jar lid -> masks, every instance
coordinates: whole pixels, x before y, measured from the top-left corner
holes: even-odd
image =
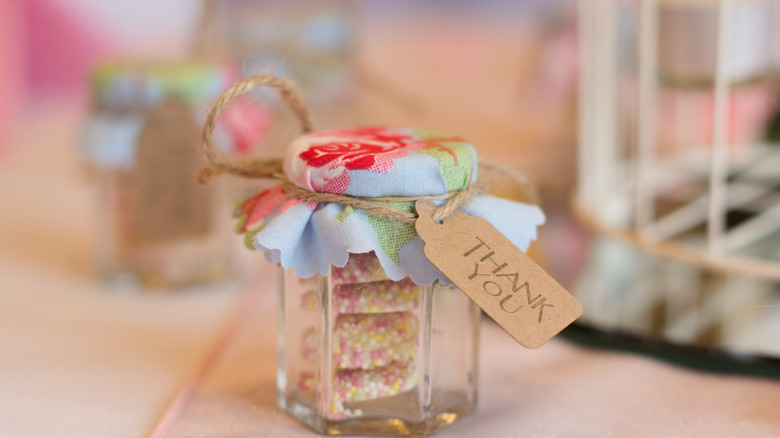
[[[417,129],[372,127],[310,133],[296,139],[288,149],[284,164],[287,177],[297,186],[311,191],[361,197],[403,197],[438,196],[463,189],[476,179],[477,156],[474,147],[459,137]],[[374,252],[389,279],[400,280],[408,275],[416,284],[429,284],[436,280],[447,281],[446,277],[427,260],[423,252],[423,243],[412,224],[368,213],[364,210],[336,202],[306,202],[285,192],[280,185],[248,199],[236,211],[239,221],[238,231],[245,234],[246,246],[262,251],[271,262],[293,270],[301,277],[308,277],[319,271],[327,276],[331,266],[344,267],[350,254]],[[525,250],[536,237],[536,228],[544,222],[544,215],[539,207],[486,195],[478,195],[462,208],[468,214],[484,218],[521,250]],[[392,201],[385,198],[382,202],[394,209],[410,213],[414,212],[415,201],[407,198]]]
[[[285,171],[289,179],[298,186],[311,191],[363,197],[442,195],[465,188],[476,174],[477,158],[475,149],[462,138],[437,132],[408,128],[363,127],[315,132],[298,137],[288,148],[285,158]]]
[[[98,106],[110,108],[123,108],[139,106],[146,107],[156,106],[168,97],[173,97],[189,102],[201,102],[216,99],[222,90],[238,79],[238,70],[230,63],[215,63],[199,60],[158,61],[121,60],[103,63],[94,70],[92,78],[93,95]]]

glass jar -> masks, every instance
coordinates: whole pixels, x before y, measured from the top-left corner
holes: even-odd
[[[230,67],[200,62],[163,62],[145,63],[127,61],[107,63],[97,68],[93,76],[94,110],[83,140],[84,151],[99,194],[96,263],[100,276],[111,284],[152,288],[176,288],[205,284],[231,278],[234,273],[233,246],[229,234],[230,225],[220,212],[225,208],[220,185],[202,186],[195,181],[201,165],[198,148],[202,118],[200,106],[217,97],[220,91],[238,76]]]
[[[413,128],[360,127],[307,133],[290,142],[282,164],[289,184],[275,186],[246,200],[234,211],[248,247],[262,252],[269,261],[282,267],[278,384],[280,407],[322,434],[422,436],[448,425],[475,409],[478,336],[480,311],[464,293],[449,286],[446,276],[425,257],[425,243],[417,233],[414,214],[417,200],[464,189],[476,177],[477,158],[473,146],[457,136]],[[544,217],[538,207],[480,194],[472,199],[468,212],[489,221],[520,249],[526,251]],[[368,210],[353,197],[370,197],[379,209]]]
[[[320,433],[332,435],[381,435],[412,436],[429,435],[475,409],[477,389],[477,363],[480,311],[459,289],[437,282],[427,286],[416,285],[408,277],[400,281],[388,280],[374,253],[352,254],[344,268],[333,267],[327,276],[318,274],[303,280],[291,270],[281,270],[279,364],[277,379],[280,407]]]

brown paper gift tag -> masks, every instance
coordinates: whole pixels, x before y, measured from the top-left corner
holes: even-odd
[[[424,250],[426,258],[517,341],[528,348],[538,348],[579,317],[582,312],[581,306],[576,299],[532,260],[483,218],[468,215],[458,209],[440,224],[433,222],[432,215],[436,208],[432,202],[420,200],[415,204],[419,218],[416,222],[417,233],[425,243]]]
[[[210,208],[211,198],[210,188],[201,186],[196,181],[196,174],[201,164],[198,151],[199,131],[190,109],[183,103],[174,99],[168,99],[159,106],[149,111],[147,124],[139,136],[136,157],[134,193],[134,210],[137,216],[138,237],[144,241],[160,242],[206,235],[211,226]]]

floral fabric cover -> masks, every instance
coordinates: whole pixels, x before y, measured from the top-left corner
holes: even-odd
[[[301,136],[288,147],[284,162],[286,175],[296,186],[312,191],[367,197],[409,197],[445,194],[462,189],[477,177],[477,157],[474,148],[461,138],[425,130],[373,127],[316,132]],[[413,225],[378,216],[338,203],[307,203],[288,195],[278,185],[249,199],[237,207],[238,232],[244,233],[247,246],[264,252],[269,261],[295,271],[297,275],[306,278],[319,271],[328,276],[330,266],[344,267],[350,253],[365,253],[374,251],[389,279],[400,280],[408,275],[416,284],[427,285],[435,280],[448,281],[423,255],[424,244],[417,234]],[[524,252],[537,235],[536,228],[544,222],[544,215],[538,207],[482,194],[463,207],[467,214],[483,217]],[[414,212],[414,200],[382,200],[386,205],[403,211]]]

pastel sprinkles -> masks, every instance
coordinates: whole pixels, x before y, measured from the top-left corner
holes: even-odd
[[[404,362],[396,362],[374,370],[354,369],[343,370],[338,373],[334,386],[334,392],[333,397],[335,402],[348,403],[366,401],[394,395],[412,389],[417,383],[416,367],[414,360]]]
[[[371,370],[357,369],[348,369],[340,370],[336,373],[333,385],[333,391],[330,406],[331,414],[338,419],[346,418],[351,415],[360,413],[359,409],[351,410],[346,407],[345,403],[356,403],[374,400],[399,394],[412,389],[417,383],[416,366],[414,360],[405,362],[395,362],[389,365]],[[302,372],[299,379],[298,390],[304,393],[313,394],[316,390],[316,381],[315,374],[310,372]]]
[[[374,253],[362,254],[351,254],[348,263],[342,268],[332,267],[330,276],[332,307],[336,316],[331,335],[333,346],[331,354],[334,370],[333,391],[329,402],[332,419],[342,419],[361,413],[354,405],[350,410],[345,404],[364,402],[400,394],[413,388],[417,383],[417,377],[415,356],[418,342],[419,322],[417,312],[420,306],[421,288],[408,278],[398,281],[388,280]],[[313,327],[302,332],[302,354],[305,359],[317,362],[320,345],[318,334]],[[312,394],[317,390],[317,380],[312,372],[300,372],[298,387],[301,392]],[[302,295],[301,308],[315,311],[317,304],[317,291],[313,288]]]
[[[396,312],[392,313],[371,315],[355,314],[340,315],[336,321],[333,337],[333,355],[334,365],[339,369],[348,369],[353,368],[370,369],[398,361],[408,361],[414,358],[416,346],[418,328],[417,318],[410,312]],[[316,331],[312,328],[303,332],[303,357],[309,360],[316,360],[318,343]]]
[[[331,278],[334,284],[354,284],[379,281],[388,279],[379,261],[373,252],[359,254],[351,254],[347,263],[343,268],[335,267],[331,267]]]
[[[408,310],[416,310],[419,306],[421,288],[408,278],[397,282],[389,280],[368,283],[335,285],[333,289],[333,306],[339,314],[382,313],[396,312]],[[315,290],[310,290],[303,295],[301,305],[303,309],[314,310],[317,298]]]
[[[339,313],[353,314],[358,313],[380,313],[397,312],[409,310],[416,310],[419,306],[421,288],[409,279],[407,278],[397,282],[389,280],[369,283],[342,285],[334,287],[335,307]]]

